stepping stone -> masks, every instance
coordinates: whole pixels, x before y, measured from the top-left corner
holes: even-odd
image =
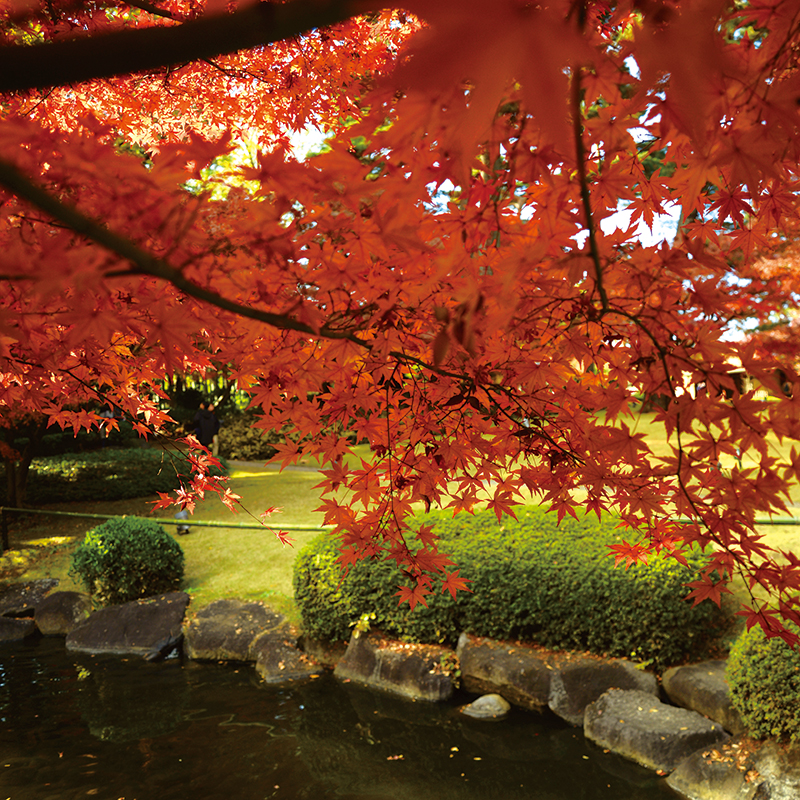
[[[486,694],[460,709],[462,714],[473,718],[485,720],[496,720],[504,718],[508,713],[511,707],[509,703],[501,696],[497,694]]]
[[[0,643],[5,642],[20,641],[32,635],[37,631],[33,618],[16,618],[0,617]]]
[[[638,668],[632,662],[622,659],[608,660],[583,656],[571,656],[568,660],[558,656],[552,672],[548,705],[553,712],[566,721],[575,726],[583,726],[585,708],[611,688],[643,691],[656,697],[658,693],[657,681],[653,674]]]
[[[691,665],[669,668],[662,677],[662,684],[667,695],[672,702],[679,706],[693,710],[721,724],[724,729],[735,735],[745,732],[745,727],[738,712],[732,705],[729,688],[725,676],[726,660],[712,660]]]
[[[36,625],[43,635],[66,635],[88,618],[92,611],[93,605],[90,597],[83,593],[71,591],[52,592],[36,606],[34,617]]]
[[[312,658],[297,647],[291,638],[279,633],[266,633],[257,637],[251,646],[251,653],[255,656],[257,673],[269,684],[281,684],[318,677],[322,674],[323,668]]]
[[[527,709],[540,711],[548,706],[553,668],[551,655],[529,646],[522,645],[511,647],[504,643],[461,634],[456,651],[460,661],[462,688],[471,693],[497,693],[513,704]]]
[[[0,588],[0,616],[7,617],[32,617],[38,604],[42,602],[49,592],[59,583],[58,579],[41,579],[38,580],[16,583]]]
[[[452,650],[434,645],[412,645],[383,638],[374,631],[366,635],[352,636],[344,656],[335,668],[334,675],[340,679],[353,681],[369,687],[386,691],[415,700],[441,701],[449,699],[454,691],[451,677],[441,670],[441,656],[452,656]]]

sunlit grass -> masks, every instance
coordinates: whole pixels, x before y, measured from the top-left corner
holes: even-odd
[[[200,501],[191,520],[260,525],[262,513],[272,508],[281,509],[266,519],[266,526],[254,529],[231,527],[192,527],[189,535],[177,537],[186,557],[184,588],[192,597],[193,606],[199,607],[223,596],[265,600],[276,609],[293,616],[292,566],[298,551],[318,533],[323,521],[322,514],[313,510],[320,504],[319,489],[314,488],[323,477],[314,469],[278,470],[248,465],[231,473],[231,489],[242,496],[242,510],[234,515],[214,494]],[[0,576],[28,580],[49,577],[59,578],[59,589],[81,591],[83,587],[69,576],[72,553],[84,536],[99,521],[69,517],[36,517],[25,520],[25,528],[11,550],[0,563]],[[135,501],[83,504],[70,504],[69,510],[97,513],[152,515],[152,497]],[[306,526],[312,530],[291,530],[294,547],[283,546],[272,531],[283,527]],[[160,510],[155,517],[173,520],[174,510]],[[57,525],[68,527],[70,531],[57,535],[46,535]],[[176,527],[169,525],[167,529],[173,533]]]
[[[243,511],[233,515],[215,495],[200,501],[192,519],[231,523],[231,527],[193,527],[190,534],[178,538],[186,556],[185,587],[196,609],[218,598],[233,596],[250,599],[261,599],[294,618],[292,579],[293,562],[299,550],[317,534],[318,530],[290,530],[295,547],[284,547],[272,532],[273,528],[304,526],[315,528],[322,525],[323,515],[319,510],[321,473],[315,469],[316,462],[306,456],[298,469],[285,470],[248,463],[232,464],[230,488],[242,497]],[[59,577],[61,590],[82,590],[68,575],[72,552],[84,535],[97,521],[42,517],[29,519],[13,550],[0,561],[0,575],[5,578],[30,579],[45,577]],[[635,433],[646,433],[646,441],[655,456],[671,455],[670,442],[653,414],[640,414],[625,421]],[[70,509],[98,513],[151,515],[151,497],[139,500],[70,505]],[[800,527],[763,525],[757,529],[768,545],[800,553]],[[775,455],[788,456],[792,445],[769,435],[767,444]],[[260,516],[271,507],[281,509],[267,519],[268,528],[249,529],[233,527],[237,524],[259,524]],[[368,446],[356,446],[351,462],[354,466],[371,455]],[[743,585],[735,585],[737,598],[746,601],[747,595]],[[755,466],[753,454],[744,454],[743,467]],[[174,510],[161,510],[156,516],[172,520]],[[727,470],[734,466],[733,458],[723,457],[722,467]],[[800,492],[793,493],[800,503]]]
[[[323,514],[314,510],[320,503],[320,490],[314,488],[323,478],[316,470],[285,470],[281,472],[271,469],[249,467],[242,471],[233,468],[230,477],[230,489],[241,496],[242,510],[234,515],[215,494],[200,502],[194,513],[194,518],[217,521],[252,522],[270,508],[277,508],[281,511],[270,518],[270,523],[276,525],[322,525]]]

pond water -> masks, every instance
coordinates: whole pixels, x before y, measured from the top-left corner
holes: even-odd
[[[264,800],[270,798],[330,800],[517,800],[675,800],[676,796],[655,775],[585,742],[581,732],[553,718],[514,709],[504,722],[480,722],[458,715],[455,702],[448,706],[403,701],[341,683],[329,676],[289,689],[263,685],[250,665],[206,664],[171,659],[159,664],[115,657],[94,657],[65,653],[62,639],[44,637],[31,644],[0,646],[0,800],[188,800]]]

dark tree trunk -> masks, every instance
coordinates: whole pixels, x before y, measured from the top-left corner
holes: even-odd
[[[46,420],[44,418],[28,425],[25,430],[16,430],[16,436],[24,435],[27,439],[27,443],[21,451],[18,459],[4,458],[4,462],[6,474],[6,483],[7,505],[12,508],[23,508],[25,503],[30,466],[46,430]],[[14,438],[9,443],[13,448]]]

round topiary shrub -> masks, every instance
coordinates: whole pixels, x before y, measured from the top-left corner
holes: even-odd
[[[134,518],[115,518],[105,522],[88,533],[73,555],[70,574],[80,579],[89,593],[105,605],[125,602],[178,589],[184,573],[184,554],[176,540],[154,521]]]
[[[776,637],[768,639],[759,627],[753,627],[738,638],[731,651],[726,670],[726,676],[730,689],[733,704],[738,710],[751,735],[757,738],[771,737],[795,742],[800,740],[800,654]]]

